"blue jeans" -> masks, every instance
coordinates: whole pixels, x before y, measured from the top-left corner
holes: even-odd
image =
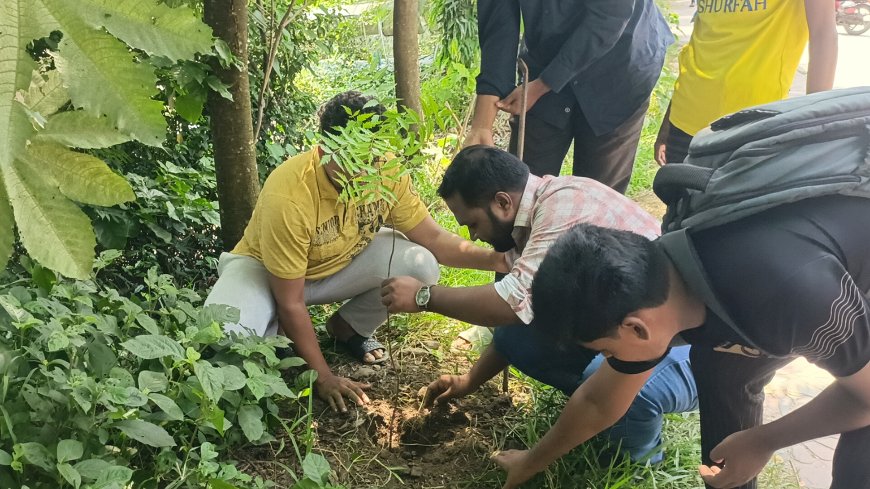
[[[633,461],[648,457],[653,464],[661,460],[662,452],[654,453],[661,445],[662,414],[692,411],[698,409],[698,395],[689,360],[689,346],[674,347],[666,358],[659,364],[626,413],[616,424],[604,433],[614,446],[621,445],[621,450],[628,453]],[[593,374],[604,361],[604,357],[596,352],[579,346],[571,347],[558,347],[546,338],[534,332],[533,326],[518,325],[495,328],[493,345],[497,352],[524,374],[560,390],[570,396],[582,382]]]

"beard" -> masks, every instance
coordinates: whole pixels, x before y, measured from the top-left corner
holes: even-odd
[[[492,225],[493,235],[487,242],[498,252],[506,252],[517,247],[512,235],[513,227],[513,223],[509,221],[500,221],[488,207],[486,211]]]

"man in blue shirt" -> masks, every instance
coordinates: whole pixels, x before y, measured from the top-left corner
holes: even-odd
[[[478,22],[481,51],[481,72],[477,80],[477,99],[473,121],[466,144],[492,144],[492,126],[499,109],[518,115],[521,105],[521,89],[516,87],[516,47],[522,44],[521,55],[530,68],[524,159],[534,175],[558,174],[569,147],[574,142],[574,175],[592,178],[624,193],[627,188],[650,94],[661,72],[667,47],[674,40],[669,28],[652,0],[478,0]],[[514,120],[511,147],[517,144],[517,128]],[[521,44],[521,20],[524,32]]]

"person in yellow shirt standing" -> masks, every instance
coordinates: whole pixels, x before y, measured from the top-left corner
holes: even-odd
[[[287,160],[276,168],[266,180],[243,237],[231,252],[221,254],[218,267],[219,278],[205,302],[234,306],[240,310],[240,323],[224,325],[225,330],[242,334],[275,335],[279,330],[290,339],[296,352],[318,375],[315,386],[319,396],[337,410],[346,411],[344,396],[358,403],[366,403],[365,385],[334,375],[322,355],[306,305],[346,301],[326,323],[327,330],[357,358],[367,364],[386,360],[385,347],[373,338],[374,331],[387,319],[387,309],[380,302],[380,283],[389,276],[410,275],[427,284],[435,284],[439,277],[438,263],[458,267],[508,271],[503,253],[479,247],[442,228],[434,221],[412,185],[408,175],[383,181],[396,199],[357,200],[340,198],[342,190],[340,182],[353,177],[344,173],[336,161],[322,163],[323,150],[317,147]],[[320,118],[320,132],[338,134],[347,124],[351,114],[382,114],[385,109],[357,91],[338,94],[324,105]],[[425,309],[428,297],[417,297],[418,303]],[[385,223],[396,229],[383,228]]]
[[[688,147],[694,135],[722,116],[750,107],[782,99],[787,96],[805,47],[809,44],[809,63],[806,86],[807,94],[832,89],[837,59],[837,38],[834,7],[832,0],[697,0],[697,9],[692,36],[679,55],[679,72],[670,106],[662,124],[655,146],[657,163],[682,162],[688,153]]]

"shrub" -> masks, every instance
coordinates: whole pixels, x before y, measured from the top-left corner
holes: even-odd
[[[287,346],[288,339],[227,336],[220,326],[224,321],[238,321],[238,310],[218,305],[199,307],[200,297],[192,290],[176,287],[168,276],[148,270],[142,292],[129,298],[89,281],[57,281],[51,273],[23,259],[33,278],[19,280],[0,290],[0,487],[55,487],[66,484],[79,488],[123,488],[132,482],[137,487],[191,487],[265,484],[238,470],[226,457],[230,449],[247,443],[260,444],[274,440],[272,434],[287,424],[279,417],[279,400],[288,399],[299,408],[300,419],[306,420],[307,399],[303,404],[296,401],[309,396],[313,376],[304,373],[292,390],[282,378],[279,369],[303,364],[296,356],[279,360],[274,348]],[[105,266],[112,256],[105,253],[98,260],[97,268]]]

